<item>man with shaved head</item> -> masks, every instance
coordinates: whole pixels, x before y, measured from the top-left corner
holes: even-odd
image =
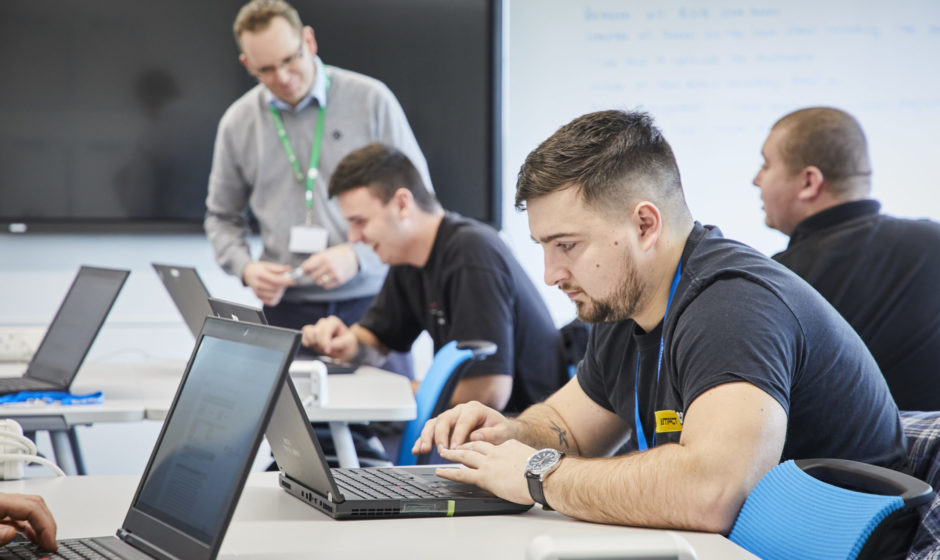
[[[927,220],[903,219],[880,214],[880,204],[871,198],[871,167],[865,134],[857,120],[843,110],[819,107],[799,110],[786,115],[774,125],[761,151],[765,160],[753,183],[760,188],[768,226],[791,236],[787,249],[773,257],[813,285],[854,327],[874,355],[900,410],[940,410],[940,298],[936,297],[940,279],[940,224]]]

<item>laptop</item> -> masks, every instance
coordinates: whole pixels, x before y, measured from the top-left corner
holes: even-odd
[[[520,513],[530,509],[532,505],[521,505],[500,498],[476,486],[447,480],[436,476],[434,466],[359,468],[330,468],[318,440],[309,422],[292,381],[288,379],[282,388],[265,433],[279,470],[279,485],[290,494],[336,519],[422,517]]]
[[[130,271],[81,266],[56,314],[22,376],[0,378],[0,394],[9,394],[24,391],[68,391],[127,278]]]
[[[239,321],[267,324],[263,309],[242,304],[218,298],[209,297],[208,302],[214,316]],[[358,369],[358,365],[332,359],[327,356],[319,356],[314,359],[323,362],[326,366],[328,374],[344,374],[353,373]],[[303,371],[303,362],[310,360],[298,359],[297,371]]]
[[[218,298],[209,297],[208,302],[213,316],[224,318],[228,318],[235,321],[240,321],[261,324],[267,324],[266,318],[262,309]]]
[[[198,338],[206,316],[214,316],[207,300],[210,296],[208,291],[198,274],[196,268],[164,264],[152,263],[152,266],[163,283],[184,320],[194,336]]]
[[[116,536],[61,540],[59,555],[71,548],[85,548],[108,558],[212,559],[216,557],[253,462],[271,412],[287,376],[288,365],[301,338],[298,331],[207,317],[180,385],[124,521]],[[18,548],[37,550],[37,558],[50,556],[31,543],[17,543]]]

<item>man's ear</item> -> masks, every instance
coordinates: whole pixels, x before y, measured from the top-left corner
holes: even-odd
[[[394,206],[395,213],[401,218],[407,217],[411,212],[415,204],[412,192],[405,188],[398,188],[393,195],[391,202]]]
[[[811,202],[815,200],[822,194],[825,181],[822,171],[817,166],[806,166],[800,173],[800,187],[797,196],[798,200],[804,202]]]
[[[635,206],[632,217],[635,223],[638,227],[638,239],[640,248],[645,251],[653,247],[661,235],[663,230],[662,214],[658,208],[654,203],[647,201],[642,201]]]
[[[318,51],[318,46],[315,38],[315,34],[313,28],[309,26],[304,26],[301,31],[301,37],[302,41],[306,44],[310,52],[314,56],[316,56]]]
[[[241,64],[249,71],[250,74],[251,70],[248,65],[246,56],[244,53],[240,53],[238,59]]]

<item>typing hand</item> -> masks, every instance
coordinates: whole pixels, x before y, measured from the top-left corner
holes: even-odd
[[[0,545],[7,544],[15,538],[18,531],[43,548],[50,551],[55,551],[57,547],[56,540],[56,524],[50,511],[41,496],[21,494],[8,494],[0,493]]]
[[[478,402],[472,401],[455,407],[428,421],[425,425],[420,436],[413,446],[412,453],[416,455],[429,452],[436,445],[439,449],[452,449],[468,441],[483,441],[495,444],[500,444],[512,438],[512,427],[510,421],[497,411]]]
[[[337,317],[331,316],[319,320],[315,325],[307,325],[302,328],[302,344],[320,353],[333,358],[345,361],[351,361],[355,355],[358,347],[358,341],[353,332]]]
[[[536,450],[516,440],[510,440],[498,445],[494,445],[488,442],[476,441],[465,443],[453,449],[443,449],[439,451],[442,458],[448,461],[464,464],[465,469],[451,468],[439,468],[434,472],[440,477],[481,487],[504,499],[521,504],[532,504],[533,501],[528,490],[527,481],[523,475],[528,459]]]

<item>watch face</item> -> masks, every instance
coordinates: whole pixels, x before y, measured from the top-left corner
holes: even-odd
[[[557,463],[560,458],[560,454],[557,450],[551,449],[543,449],[531,456],[526,469],[533,474],[538,475],[543,474],[552,468]]]

